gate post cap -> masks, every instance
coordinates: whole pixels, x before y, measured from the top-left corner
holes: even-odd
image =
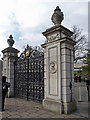
[[[61,23],[64,18],[64,15],[62,11],[61,13],[61,8],[60,10],[59,6],[57,6],[56,9],[55,9],[53,14],[51,18],[52,22],[56,25],[62,24]]]
[[[7,42],[10,48],[11,47],[12,47],[15,42],[13,39],[13,37],[14,36],[10,35],[8,40],[7,41]]]

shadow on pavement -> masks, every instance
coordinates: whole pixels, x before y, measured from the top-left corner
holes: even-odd
[[[90,102],[77,102],[77,112],[75,114],[85,117],[90,118]]]

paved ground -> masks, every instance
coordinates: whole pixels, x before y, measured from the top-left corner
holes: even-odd
[[[90,102],[78,102],[77,105],[78,111],[77,109],[77,114],[85,117],[90,118]]]
[[[77,102],[77,106],[78,108],[77,112],[78,114],[83,116],[88,117],[90,118],[90,111],[89,113],[90,109],[90,102],[88,102],[88,94],[87,87],[85,82],[80,82],[82,83],[78,82],[74,84],[74,96],[76,97],[74,97]],[[78,102],[79,101],[81,102]]]
[[[71,114],[67,115],[63,114],[61,115],[48,111],[43,109],[42,105],[31,101],[27,101],[22,99],[11,98],[7,98],[5,104],[5,110],[1,115],[0,113],[0,117],[2,115],[3,118],[84,118],[82,117],[86,118],[89,117],[90,119],[89,113],[90,115],[89,110],[90,112],[90,102],[86,101],[88,100],[87,94],[86,83],[82,82],[83,83],[75,83],[74,92],[75,90],[75,97],[76,101],[80,101],[80,93],[81,95],[81,101],[83,102],[77,102],[77,109],[78,107],[77,111]]]
[[[64,114],[60,115],[53,112],[48,111],[43,109],[42,105],[31,101],[27,101],[22,99],[14,98],[7,98],[5,104],[5,110],[2,114],[2,117],[5,118],[83,118],[83,116],[79,114],[79,113],[76,112],[71,114],[66,115]],[[85,117],[86,117],[88,116],[84,116]]]

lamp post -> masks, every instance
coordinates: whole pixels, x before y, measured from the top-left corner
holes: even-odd
[[[28,99],[29,94],[29,50],[26,51],[27,63],[27,101],[29,98]]]

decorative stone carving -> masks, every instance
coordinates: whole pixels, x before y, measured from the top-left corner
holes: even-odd
[[[60,34],[58,32],[57,34],[47,37],[47,42],[60,39]]]
[[[56,25],[62,24],[61,23],[64,18],[63,12],[61,12],[61,8],[60,10],[59,6],[57,6],[56,9],[55,9],[53,14],[51,18],[52,22]]]
[[[50,73],[52,74],[56,73],[57,69],[57,63],[54,61],[53,60],[50,64]]]
[[[12,47],[15,41],[13,39],[12,35],[10,35],[8,40],[7,41],[9,45],[9,47]]]

